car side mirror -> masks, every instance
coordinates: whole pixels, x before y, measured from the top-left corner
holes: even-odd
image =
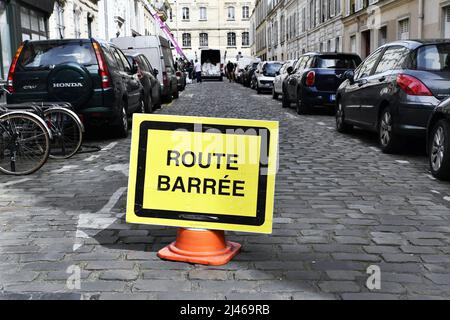
[[[157,76],[159,73],[160,72],[156,69],[154,69],[154,76]]]
[[[289,75],[293,73],[294,70],[293,67],[288,67],[287,70],[287,72]]]
[[[343,79],[345,80],[349,80],[349,81],[352,85],[355,81],[354,76],[354,71],[350,70],[346,71],[343,75]]]

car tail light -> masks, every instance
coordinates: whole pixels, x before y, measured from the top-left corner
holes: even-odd
[[[409,95],[416,96],[433,96],[432,92],[429,89],[425,84],[418,79],[412,76],[403,74],[399,74],[397,77],[397,84],[403,91]]]
[[[167,86],[169,85],[167,73],[166,71],[163,71],[162,75],[163,77],[163,83],[166,87]]]
[[[11,93],[15,92],[13,81],[14,75],[15,74],[19,58],[21,54],[24,47],[24,44],[21,44],[18,49],[13,59],[8,75],[7,81],[7,85],[6,89]]]
[[[177,71],[176,74],[177,77],[181,77],[182,75],[183,74],[179,71]]]
[[[99,73],[101,80],[103,89],[107,89],[111,88],[111,83],[109,71],[104,57],[101,50],[100,46],[97,42],[93,42],[93,45],[95,53],[97,58],[99,69]]]
[[[306,77],[306,85],[310,87],[314,85],[315,83],[315,73],[314,71],[310,71],[310,73],[309,71]]]

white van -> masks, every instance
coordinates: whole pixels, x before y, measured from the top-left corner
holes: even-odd
[[[201,55],[200,61],[202,68],[202,79],[218,79],[219,81],[223,81],[223,63],[220,50],[210,49],[202,49],[200,57]]]
[[[177,80],[171,48],[168,40],[160,36],[153,35],[151,36],[121,37],[112,39],[111,42],[121,49],[124,50],[132,50],[145,55],[155,70],[157,70],[157,77],[161,84],[162,90],[161,94],[164,100],[170,102],[174,98],[178,98],[179,93],[178,90]]]

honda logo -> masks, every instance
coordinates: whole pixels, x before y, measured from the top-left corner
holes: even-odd
[[[53,86],[55,88],[74,88],[83,87],[83,84],[81,83],[54,83]]]

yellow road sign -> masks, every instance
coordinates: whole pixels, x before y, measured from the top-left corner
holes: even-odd
[[[149,115],[135,114],[133,120],[132,138],[126,221],[130,223],[149,224],[184,227],[264,233],[272,233],[275,178],[277,167],[278,137],[278,122],[269,121],[226,119],[160,115]]]

